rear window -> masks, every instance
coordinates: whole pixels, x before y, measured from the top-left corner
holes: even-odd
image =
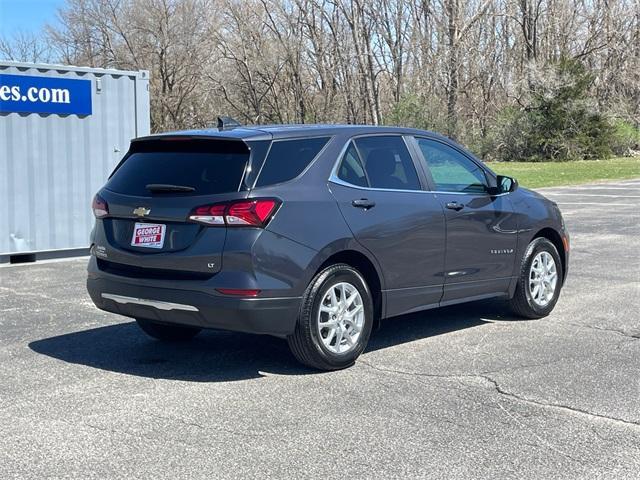
[[[264,165],[259,175],[255,186],[258,187],[281,183],[292,179],[301,174],[304,170],[318,154],[329,140],[329,137],[318,137],[292,140],[278,141],[273,141]]]
[[[140,196],[147,196],[151,194],[146,185],[171,185],[194,188],[192,191],[178,193],[182,195],[207,195],[234,192],[238,191],[249,157],[249,152],[244,142],[217,140],[188,140],[164,141],[154,141],[134,143],[127,158],[119,166],[106,184],[106,188],[117,193]],[[157,190],[154,194],[163,194]],[[165,193],[177,194],[169,191]]]

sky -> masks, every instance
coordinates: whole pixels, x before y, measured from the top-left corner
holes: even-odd
[[[19,31],[34,33],[38,33],[46,23],[55,23],[56,19],[56,9],[64,5],[65,0],[0,0],[0,36],[10,36]]]

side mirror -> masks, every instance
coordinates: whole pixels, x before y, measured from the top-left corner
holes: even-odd
[[[498,189],[500,190],[500,193],[509,193],[515,191],[518,186],[518,183],[516,179],[511,177],[506,176],[498,175],[497,180]]]
[[[518,186],[517,180],[511,177],[500,175],[498,175],[496,181],[496,185],[489,187],[488,193],[493,196],[512,192],[516,190]]]

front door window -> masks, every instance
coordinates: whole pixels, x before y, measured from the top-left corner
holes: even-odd
[[[454,149],[439,142],[417,138],[417,142],[425,160],[427,168],[430,172],[434,182],[436,191],[467,193],[487,193],[487,181],[483,170],[474,162]]]

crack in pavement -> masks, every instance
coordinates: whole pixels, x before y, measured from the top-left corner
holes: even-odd
[[[531,435],[539,442],[535,444],[536,447],[545,448],[566,458],[576,463],[582,464],[585,462],[576,458],[570,454],[564,451],[557,446],[543,438],[527,425],[521,421],[513,414],[497,401],[496,405],[514,422],[521,427],[529,430]],[[371,368],[386,373],[396,373],[410,376],[417,380],[422,384],[427,384],[419,380],[419,377],[441,378],[459,380],[462,378],[480,378],[488,382],[487,376],[468,374],[436,374],[416,373],[387,369],[370,364],[359,359],[358,363],[362,363]]]
[[[103,427],[87,422],[81,422],[80,424],[97,431],[111,435],[124,435],[131,438],[139,440],[148,440],[154,443],[158,443],[160,439],[141,433],[133,432],[125,428],[126,429],[111,428]],[[191,443],[174,437],[164,436],[161,440],[167,440],[173,444],[178,444],[190,447],[197,447],[199,442]],[[72,423],[65,421],[62,422],[70,426],[77,426]]]
[[[515,393],[506,390],[494,379],[487,374],[488,372],[482,372],[475,374],[434,374],[419,372],[413,372],[383,368],[362,360],[357,361],[368,367],[381,372],[420,377],[450,379],[457,380],[464,378],[477,379],[481,379],[490,384],[497,393],[501,395],[521,402],[540,407],[554,409],[567,413],[578,414],[593,419],[603,420],[625,425],[634,428],[640,427],[640,422],[633,421],[611,416],[594,413],[584,409],[564,404],[547,402],[531,399]]]
[[[636,340],[640,339],[640,332],[636,333],[629,333],[623,330],[611,328],[601,327],[593,325],[583,324],[568,323],[568,325],[574,326],[576,327],[590,329],[594,330],[614,333]]]
[[[477,377],[482,378],[493,385],[496,392],[504,396],[526,403],[546,408],[550,408],[582,415],[592,418],[600,419],[622,424],[626,426],[636,427],[640,427],[640,422],[629,420],[627,420],[616,417],[594,413],[584,409],[563,404],[540,401],[531,399],[515,393],[507,391],[494,379],[484,374],[478,374]]]
[[[148,414],[153,417],[159,419],[170,422],[178,422],[186,426],[195,427],[201,430],[207,431],[212,429],[222,431],[235,436],[259,438],[270,436],[271,432],[263,432],[255,433],[231,429],[218,425],[207,426],[179,417],[169,417],[150,412]]]
[[[569,355],[560,357],[555,359],[537,363],[528,364],[499,368],[492,370],[487,370],[480,373],[484,374],[500,373],[511,372],[523,369],[548,366],[564,362],[569,360],[574,361],[580,361],[589,359],[600,353],[609,351],[612,347],[616,349],[633,342],[635,339],[634,340],[617,342],[618,343],[607,344],[604,348],[592,351],[590,354],[584,355]]]

